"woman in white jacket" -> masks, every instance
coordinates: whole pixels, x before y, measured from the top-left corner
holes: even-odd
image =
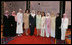
[[[66,14],[64,12],[63,16],[61,26],[61,40],[65,40],[66,29],[68,28],[68,19]]]
[[[23,22],[23,16],[22,9],[19,9],[19,12],[17,14],[17,27],[16,34],[17,32],[18,36],[21,36],[23,32],[23,26],[22,28]]]

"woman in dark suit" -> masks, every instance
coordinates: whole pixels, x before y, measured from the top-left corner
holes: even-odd
[[[31,37],[34,33],[34,29],[36,26],[36,15],[34,10],[32,10],[31,14],[29,16],[29,21],[30,33]]]

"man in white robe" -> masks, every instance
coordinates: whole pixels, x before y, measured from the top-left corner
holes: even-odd
[[[16,34],[17,32],[18,36],[21,36],[23,32],[23,26],[22,28],[23,22],[23,16],[22,9],[19,9],[19,12],[17,14],[17,27]]]
[[[66,31],[68,27],[68,19],[66,14],[63,14],[63,16],[61,26],[61,40],[65,40],[65,37]]]

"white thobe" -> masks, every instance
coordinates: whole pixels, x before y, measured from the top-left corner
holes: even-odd
[[[64,18],[66,19],[62,18],[61,29],[61,40],[65,40],[66,29],[68,28],[68,18]]]
[[[19,13],[21,12],[17,13],[17,28],[16,33],[19,34],[23,33],[23,26],[22,28],[23,22],[23,13]],[[18,24],[19,23],[21,24]]]

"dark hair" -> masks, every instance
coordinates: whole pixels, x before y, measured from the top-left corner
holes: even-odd
[[[28,9],[27,8],[25,11],[25,14],[27,10],[28,10],[28,13],[30,13],[30,10]]]
[[[37,12],[38,15],[38,12],[42,13],[39,11],[38,11]]]
[[[44,13],[44,17],[45,16],[45,12],[40,12],[43,13]],[[41,15],[42,15],[42,14],[41,13]]]
[[[58,17],[61,17],[60,13],[58,13],[56,14],[60,16]]]

